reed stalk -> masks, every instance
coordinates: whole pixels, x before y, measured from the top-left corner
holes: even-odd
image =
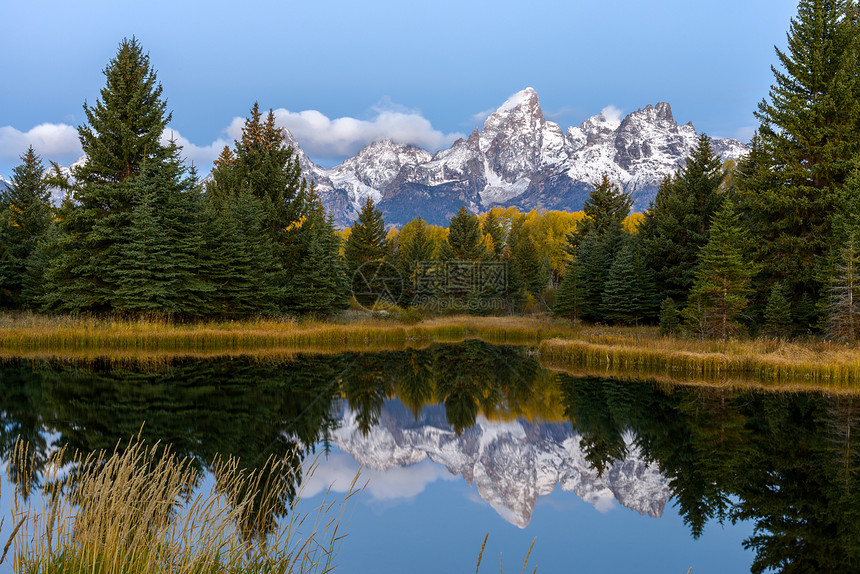
[[[217,480],[209,492],[197,491],[201,477],[187,458],[180,458],[159,444],[148,446],[136,439],[112,451],[67,457],[64,451],[53,454],[44,474],[44,495],[36,497],[20,486],[21,480],[30,480],[26,447],[19,441],[9,468],[17,467],[17,484],[12,513],[18,526],[10,539],[14,546],[14,571],[35,574],[71,573],[112,574],[160,573],[168,574],[325,573],[334,569],[336,552],[343,538],[344,512],[347,503],[358,490],[354,480],[346,497],[339,504],[326,498],[310,517],[296,512],[295,501],[289,510],[288,520],[268,525],[263,535],[249,536],[242,526],[249,524],[249,513],[266,513],[290,486],[256,472],[244,473],[233,458],[218,462],[211,471]],[[271,460],[266,464],[277,473],[278,466],[287,464],[286,460]]]

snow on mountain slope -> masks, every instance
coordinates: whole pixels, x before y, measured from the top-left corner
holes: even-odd
[[[458,436],[447,426],[443,406],[425,407],[417,421],[399,401],[389,401],[384,407],[378,424],[365,435],[359,428],[355,412],[344,409],[341,427],[333,433],[332,442],[363,465],[379,470],[408,466],[429,459],[476,486],[478,493],[506,520],[522,529],[529,523],[538,498],[552,492],[557,485],[604,511],[617,502],[642,514],[659,517],[672,494],[667,480],[660,474],[656,464],[644,460],[631,433],[626,433],[627,457],[616,462],[601,475],[586,461],[580,438],[567,424],[534,424],[522,421],[502,423],[479,418],[476,425]]]
[[[565,132],[555,123],[545,119],[536,90],[529,87],[511,96],[468,137],[434,153],[388,140],[373,142],[336,167],[326,169],[312,162],[289,131],[283,130],[287,144],[293,147],[304,176],[313,183],[324,205],[333,212],[338,227],[349,227],[367,198],[372,198],[384,212],[387,225],[402,225],[419,216],[433,224],[446,225],[462,205],[477,214],[497,205],[525,210],[539,209],[580,210],[592,187],[604,175],[634,197],[633,211],[644,211],[655,196],[660,181],[680,168],[697,143],[698,136],[692,124],[678,125],[667,102],[650,105],[622,117],[619,111],[610,107]],[[714,139],[712,148],[725,161],[745,155],[746,147],[736,139]]]
[[[353,214],[369,196],[383,208],[387,223],[402,225],[419,215],[431,223],[445,224],[462,204],[474,212],[482,212],[495,205],[513,206],[526,210],[537,208],[579,210],[594,183],[605,174],[634,198],[634,211],[643,211],[654,197],[660,181],[680,168],[697,143],[698,136],[692,124],[679,125],[675,122],[670,105],[664,102],[635,111],[622,118],[617,110],[609,108],[564,133],[558,124],[545,120],[536,91],[528,87],[511,97],[486,119],[482,128],[474,130],[471,135],[432,155],[416,148],[385,141],[372,143],[340,165],[327,170],[312,165],[305,171],[326,195],[340,190]],[[738,140],[722,139],[713,141],[714,150],[723,160],[736,159],[745,153],[746,147]],[[349,215],[328,202],[341,226],[351,223]]]

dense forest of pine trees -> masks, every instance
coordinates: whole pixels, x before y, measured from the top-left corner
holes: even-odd
[[[14,170],[11,189],[0,194],[0,306],[49,312],[156,313],[182,318],[251,316],[262,314],[329,314],[347,308],[358,276],[372,292],[382,290],[382,264],[402,279],[394,300],[383,301],[405,307],[436,302],[435,310],[512,313],[545,309],[570,320],[628,325],[659,324],[661,332],[724,338],[747,334],[784,337],[818,333],[837,339],[855,340],[860,330],[860,52],[859,8],[849,1],[802,0],[789,30],[787,51],[778,50],[773,87],[755,113],[761,124],[747,155],[736,164],[722,165],[704,134],[683,168],[664,181],[645,216],[629,214],[632,201],[605,177],[596,184],[581,213],[525,213],[497,207],[479,217],[462,208],[443,230],[420,219],[387,232],[381,211],[368,198],[352,228],[338,232],[269,112],[266,116],[255,103],[234,148],[225,148],[204,184],[183,164],[180,148],[160,138],[171,117],[148,59],[137,40],[125,40],[105,70],[106,84],[95,106],[85,106],[87,122],[78,132],[88,160],[67,180],[44,166],[31,147],[21,156],[22,164]],[[66,201],[55,209],[48,198],[52,186],[66,189]]]

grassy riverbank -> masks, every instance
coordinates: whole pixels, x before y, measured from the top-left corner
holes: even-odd
[[[651,327],[622,328],[574,325],[544,317],[489,317],[457,316],[429,319],[409,324],[390,318],[346,316],[330,321],[298,321],[290,319],[267,319],[190,323],[174,323],[163,319],[99,317],[46,316],[23,313],[0,314],[0,357],[82,360],[104,358],[122,361],[154,361],[173,356],[200,358],[238,354],[259,357],[284,357],[297,352],[330,352],[419,348],[434,342],[454,342],[474,338],[497,344],[538,345],[542,363],[555,368],[603,371],[607,373],[709,381],[744,379],[768,384],[791,383],[811,383],[842,388],[860,386],[860,347],[812,339],[798,343],[771,339],[717,341],[662,337]]]
[[[847,388],[860,388],[860,349],[855,345],[844,345],[818,340],[791,342],[774,339],[760,339],[741,341],[705,341],[660,336],[651,328],[607,330],[585,328],[574,338],[554,338],[540,342],[541,361],[547,366],[569,370],[573,368],[612,375],[648,377],[678,381],[691,380],[709,382],[754,382],[766,385],[813,384],[818,387]]]
[[[426,320],[413,324],[406,324],[393,319],[358,318],[347,321],[297,321],[289,319],[264,319],[237,321],[205,322],[185,324],[150,318],[125,319],[117,318],[57,316],[53,317],[22,313],[0,315],[0,354],[7,356],[25,355],[34,351],[43,353],[54,352],[58,354],[84,350],[97,352],[132,351],[202,352],[247,351],[266,349],[303,349],[323,346],[331,348],[365,348],[379,346],[402,345],[423,341],[459,341],[468,338],[479,338],[493,343],[532,344],[548,338],[572,336],[578,331],[559,323],[521,317],[455,317]]]

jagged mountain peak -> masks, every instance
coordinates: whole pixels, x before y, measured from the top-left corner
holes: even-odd
[[[481,192],[482,201],[486,204],[495,204],[520,194],[529,186],[535,173],[548,165],[559,164],[567,158],[563,133],[558,125],[545,119],[537,94],[533,88],[527,88],[510,97],[506,102],[487,118],[479,136],[479,149],[484,167],[486,186]]]
[[[416,163],[425,161],[429,161],[432,156],[429,152],[411,144],[403,144],[397,143],[390,139],[386,138],[384,139],[376,140],[366,145],[352,158],[345,161],[344,164],[354,161],[375,160],[382,156],[398,158],[401,163]]]
[[[622,130],[649,124],[665,129],[679,128],[675,121],[671,107],[668,102],[659,102],[655,105],[649,104],[644,108],[632,112],[624,118],[619,127]],[[692,123],[688,123],[685,127],[693,128]]]
[[[393,182],[404,168],[412,168],[420,164],[430,161],[433,157],[430,153],[413,145],[396,143],[389,139],[373,141],[360,150],[356,156],[348,159],[332,170],[332,178],[337,179],[349,179],[353,178],[359,183],[372,189],[384,191],[387,186]]]
[[[325,206],[333,211],[338,227],[348,227],[368,196],[378,203],[389,225],[402,225],[418,216],[436,225],[446,225],[462,205],[476,214],[497,205],[521,209],[580,210],[594,184],[603,174],[634,197],[634,210],[644,210],[655,195],[660,181],[680,167],[694,147],[698,136],[691,122],[679,127],[668,102],[658,102],[621,117],[621,111],[610,106],[564,133],[558,124],[545,119],[537,92],[530,86],[512,95],[467,137],[433,153],[387,139],[371,142],[351,158],[332,168],[323,168],[311,162],[288,130],[284,130],[288,145],[293,146],[305,177],[314,182]],[[724,160],[735,159],[745,153],[745,146],[736,140],[716,139],[713,147]]]
[[[500,114],[518,108],[527,108],[532,109],[540,106],[537,92],[532,87],[528,87],[511,96],[496,110],[495,114]]]

